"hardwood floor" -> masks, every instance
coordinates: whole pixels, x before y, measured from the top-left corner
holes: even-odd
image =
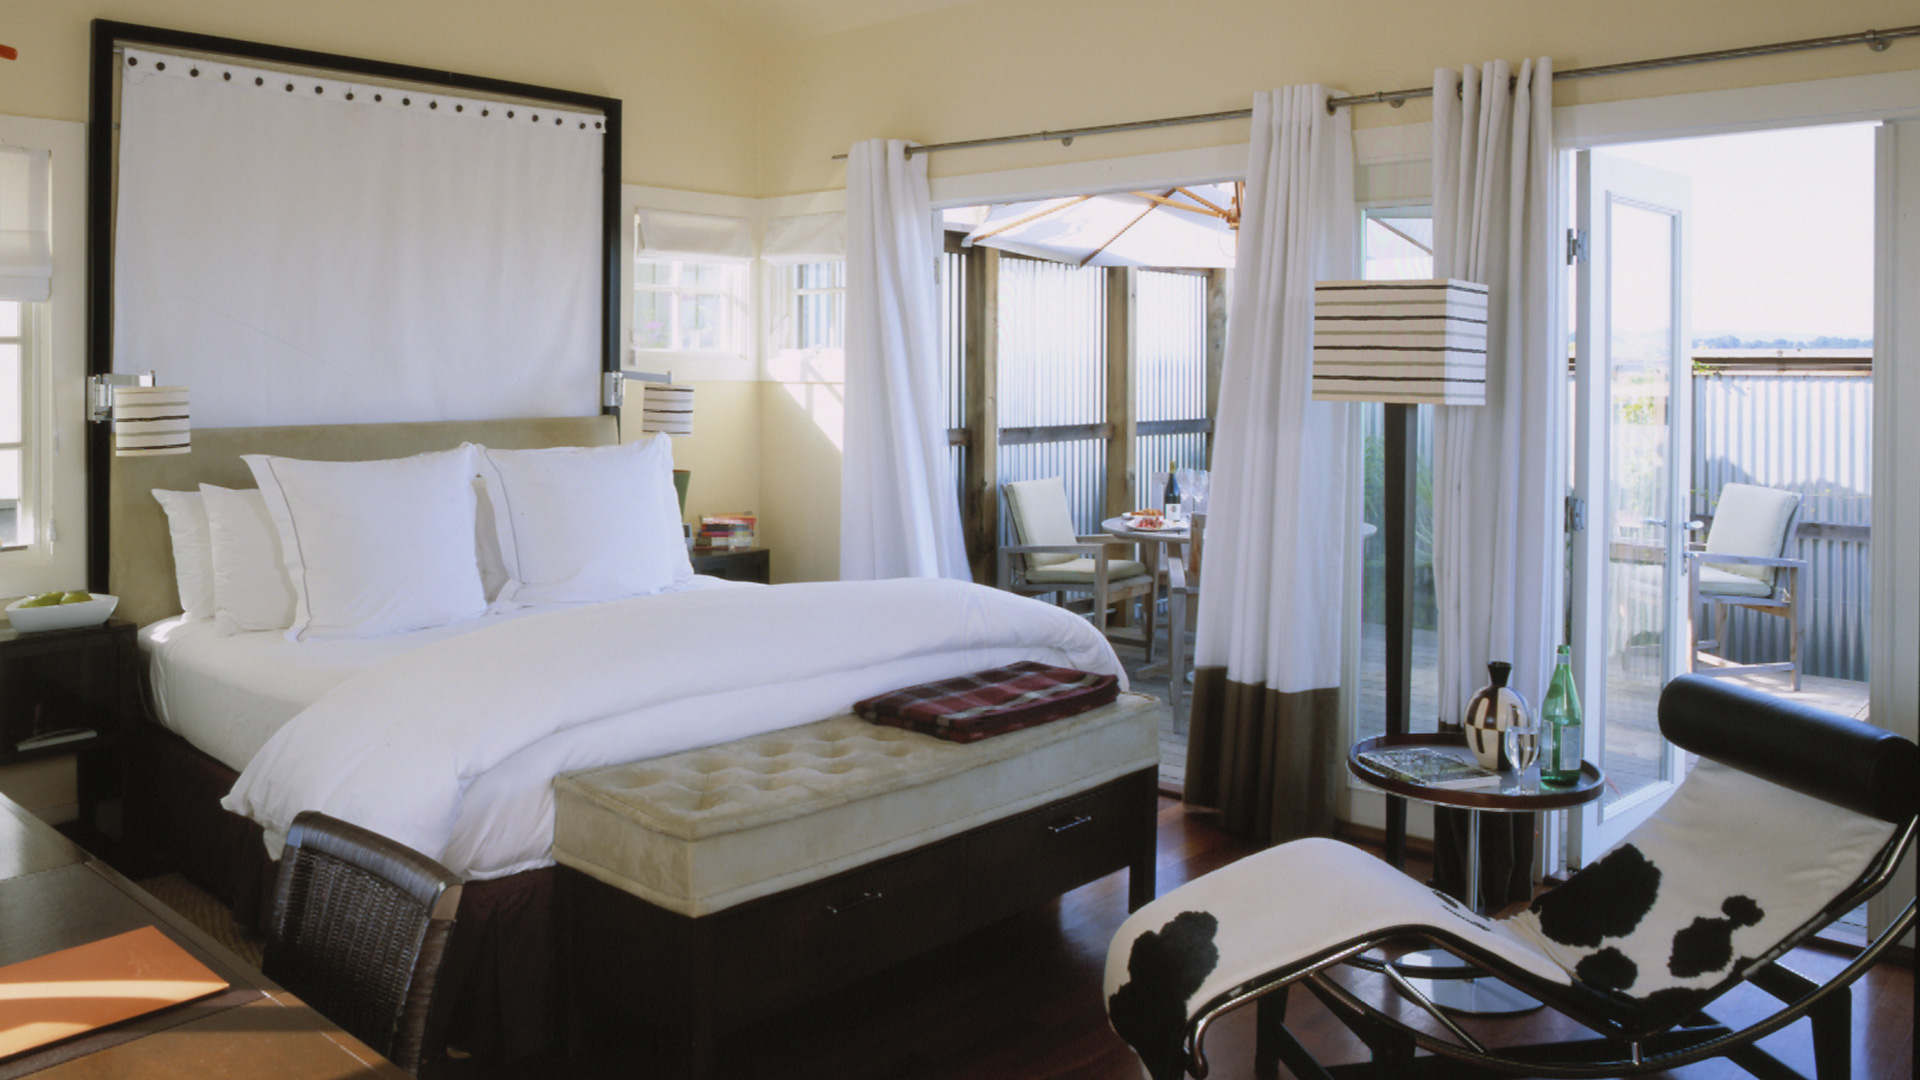
[[[1142,1075],[1131,1051],[1108,1029],[1100,990],[1107,942],[1126,914],[1126,878],[1118,873],[916,960],[721,1040],[720,1064],[722,1076],[808,1080],[1135,1080]],[[1854,1076],[1871,1080],[1902,1080],[1913,1075],[1914,981],[1911,967],[1883,963],[1854,986]],[[1165,798],[1159,812],[1158,888],[1162,893],[1250,852],[1252,848]],[[646,1076],[645,1065],[616,1049],[599,1049],[570,1058],[557,1055],[509,1067],[470,1061],[447,1063],[426,1075],[478,1077]],[[1295,1032],[1323,1062],[1363,1060],[1365,1051],[1310,995],[1296,994],[1289,1010]],[[1210,1034],[1207,1045],[1215,1079],[1251,1077],[1252,1009],[1225,1018]],[[1500,1041],[1537,1041],[1581,1034],[1554,1015],[1536,1014],[1514,1020],[1475,1023],[1471,1029]],[[1804,1019],[1761,1043],[1804,1073],[1811,1073],[1811,1042]],[[1712,1010],[1725,1022],[1752,1021],[1770,1012],[1771,998],[1741,987]],[[1844,965],[1845,958],[1802,949],[1789,964],[1816,979]],[[1747,1075],[1726,1061],[1711,1061],[1668,1074],[1686,1080],[1719,1080]]]

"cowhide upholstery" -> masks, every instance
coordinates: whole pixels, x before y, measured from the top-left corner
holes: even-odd
[[[1153,1080],[1172,1080],[1185,1074],[1184,1036],[1189,1019],[1280,970],[1309,963],[1396,926],[1428,927],[1469,949],[1495,956],[1541,979],[1566,985],[1568,974],[1504,924],[1473,914],[1455,899],[1431,889],[1357,848],[1329,839],[1307,839],[1268,849],[1197,879],[1141,908],[1125,921],[1110,944],[1105,973],[1105,989],[1112,1028],[1136,1049]]]
[[[1667,803],[1616,847],[1509,921],[1511,928],[1588,987],[1632,1005],[1636,1024],[1654,1031],[1694,1011],[1739,977],[1744,969],[1854,884],[1893,834],[1894,825],[1785,788],[1704,758]]]

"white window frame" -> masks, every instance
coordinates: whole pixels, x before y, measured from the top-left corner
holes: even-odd
[[[55,272],[48,301],[23,303],[22,338],[22,463],[19,542],[0,551],[0,597],[86,586],[86,433],[83,402],[86,365],[86,249],[87,141],[84,123],[0,115],[0,145],[49,151],[52,187],[49,224]]]
[[[635,305],[635,321],[629,343],[635,358],[683,357],[734,357],[746,354],[752,297],[747,262],[707,257],[640,254],[635,257],[633,282],[628,303]],[[723,305],[722,343],[712,348],[688,348],[681,323],[682,300],[704,296],[721,298]],[[671,321],[668,346],[648,346],[641,343],[637,315],[637,300],[647,293],[669,296]],[[724,284],[717,288],[706,288],[682,283],[683,274],[690,265],[721,270]],[[671,270],[671,281],[665,285],[639,281],[638,267],[644,263],[666,266]]]

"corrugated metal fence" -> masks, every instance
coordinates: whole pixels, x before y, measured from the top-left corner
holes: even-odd
[[[1693,512],[1709,516],[1727,482],[1750,483],[1793,491],[1802,495],[1801,531],[1794,557],[1805,559],[1800,601],[1805,674],[1858,681],[1867,680],[1871,590],[1868,532],[1872,513],[1872,378],[1864,372],[1808,373],[1804,372],[1734,371],[1695,375],[1694,384]],[[1729,621],[1726,656],[1740,662],[1767,662],[1788,658],[1786,620],[1735,608]],[[1808,529],[1820,525],[1850,527],[1839,529]]]

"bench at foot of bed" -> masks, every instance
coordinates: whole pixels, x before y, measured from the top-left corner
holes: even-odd
[[[1151,699],[1125,694],[1116,703],[1077,717],[964,746],[844,717],[666,758],[572,775],[557,780],[556,838],[566,993],[576,1035],[650,1047],[672,1066],[671,1075],[711,1076],[716,1037],[922,953],[1113,872],[1128,869],[1130,908],[1153,898],[1158,710]]]

